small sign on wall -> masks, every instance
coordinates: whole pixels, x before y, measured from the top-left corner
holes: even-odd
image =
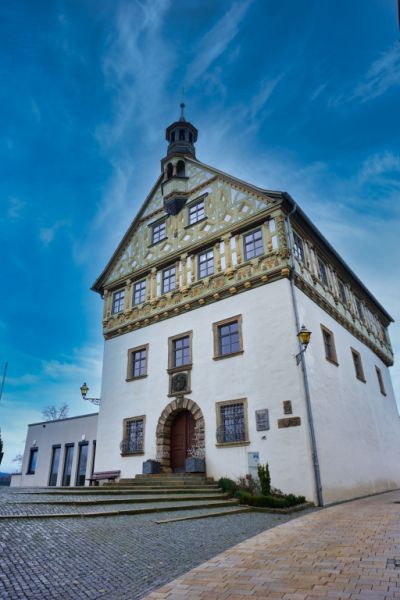
[[[270,429],[269,418],[269,413],[268,409],[263,409],[261,410],[257,410],[255,411],[256,419],[256,430],[259,431],[265,431]]]

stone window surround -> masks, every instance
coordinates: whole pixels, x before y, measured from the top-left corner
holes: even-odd
[[[382,373],[380,368],[375,365],[375,368],[377,376],[379,386],[381,394],[385,396],[387,395],[385,389]]]
[[[245,434],[245,439],[240,441],[234,442],[216,442],[216,447],[227,447],[246,446],[250,444],[249,436],[248,421],[248,405],[247,398],[240,398],[236,399],[216,402],[216,432],[221,426],[221,414],[220,407],[229,405],[243,403],[244,422]]]
[[[248,230],[247,229],[242,232],[243,260],[245,262],[253,260],[265,254],[265,242],[263,228],[261,224]],[[253,234],[258,231],[260,231],[261,235],[262,249],[261,253],[251,257],[246,257],[246,237]]]
[[[213,343],[214,353],[213,360],[220,360],[228,358],[239,355],[244,353],[243,346],[242,321],[242,315],[241,314],[219,321],[212,323],[213,335]],[[239,344],[239,350],[235,352],[227,354],[222,355],[220,352],[220,327],[231,323],[234,322],[238,322]]]
[[[193,365],[192,345],[193,335],[193,330],[192,330],[168,337],[168,366],[167,371],[169,374],[181,371],[191,370]],[[179,366],[174,366],[173,362],[174,354],[174,346],[173,342],[176,340],[185,337],[189,337],[189,363]]]
[[[118,314],[122,312],[123,312],[125,305],[125,286],[124,286],[117,289],[112,292],[111,301],[111,314],[114,315]],[[114,308],[115,296],[123,291],[122,306],[119,310],[114,310]],[[122,300],[118,300],[119,303]]]
[[[197,274],[197,280],[200,280],[215,274],[215,256],[214,247],[212,246],[200,251],[197,255],[197,259],[196,264],[197,271],[196,276]],[[200,257],[205,254],[210,253],[208,252],[212,252],[213,268],[213,269],[212,273],[206,274],[208,275],[201,276],[200,271]],[[205,261],[208,262],[208,259]]]
[[[339,364],[337,358],[335,343],[334,339],[334,335],[332,331],[322,324],[320,324],[321,329],[323,338],[323,344],[325,353],[325,357],[327,361],[337,366],[339,366]],[[325,336],[329,336],[332,352],[331,350],[331,355],[329,356],[326,351]]]
[[[127,354],[128,354],[127,367],[127,372],[126,381],[134,381],[140,379],[146,378],[148,375],[148,365],[149,343],[143,344],[139,346],[128,349]],[[145,350],[146,354],[145,369],[145,374],[137,376],[133,376],[133,359],[135,352],[141,351]]]
[[[144,277],[134,281],[132,284],[132,307],[137,306],[146,302],[147,285],[147,281],[146,277]],[[144,281],[144,295],[145,297],[143,301],[138,303],[135,303],[135,287],[138,285],[143,283]]]
[[[366,383],[362,361],[360,352],[359,352],[352,347],[350,347],[353,359],[356,376],[356,378],[363,382],[364,383]]]
[[[121,452],[121,456],[136,456],[145,454],[145,432],[146,418],[145,414],[140,416],[130,417],[123,419],[123,440],[128,439],[128,431],[127,426],[129,422],[136,421],[143,421],[142,451],[126,452]]]

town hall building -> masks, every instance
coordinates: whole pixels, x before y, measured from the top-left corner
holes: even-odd
[[[399,418],[388,367],[393,364],[393,354],[387,330],[392,318],[307,217],[288,193],[260,188],[198,161],[195,153],[198,130],[185,119],[183,104],[180,119],[166,128],[167,154],[161,161],[161,173],[113,256],[92,287],[104,300],[103,331],[105,340],[101,400],[97,424],[95,471],[119,470],[123,479],[141,473],[144,461],[155,460],[164,472],[184,472],[192,456],[214,480],[225,475],[234,479],[256,473],[256,463],[269,464],[273,486],[287,493],[301,494],[314,503],[325,504],[400,487],[400,437]],[[299,341],[299,331],[312,332],[308,346]]]

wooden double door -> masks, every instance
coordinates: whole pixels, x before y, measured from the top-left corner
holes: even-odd
[[[171,436],[170,440],[171,446],[171,450],[170,454],[171,458],[171,467],[173,472],[185,472],[185,463],[188,453],[188,449],[192,447],[194,440],[194,419],[192,415],[189,411],[185,410],[176,415],[171,424]]]

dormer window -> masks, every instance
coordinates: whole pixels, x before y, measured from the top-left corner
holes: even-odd
[[[152,227],[152,244],[154,244],[158,243],[163,240],[167,238],[166,231],[166,221],[164,220],[153,224]]]
[[[188,211],[188,225],[192,225],[206,218],[205,209],[205,202],[204,198],[202,198],[189,206]]]

